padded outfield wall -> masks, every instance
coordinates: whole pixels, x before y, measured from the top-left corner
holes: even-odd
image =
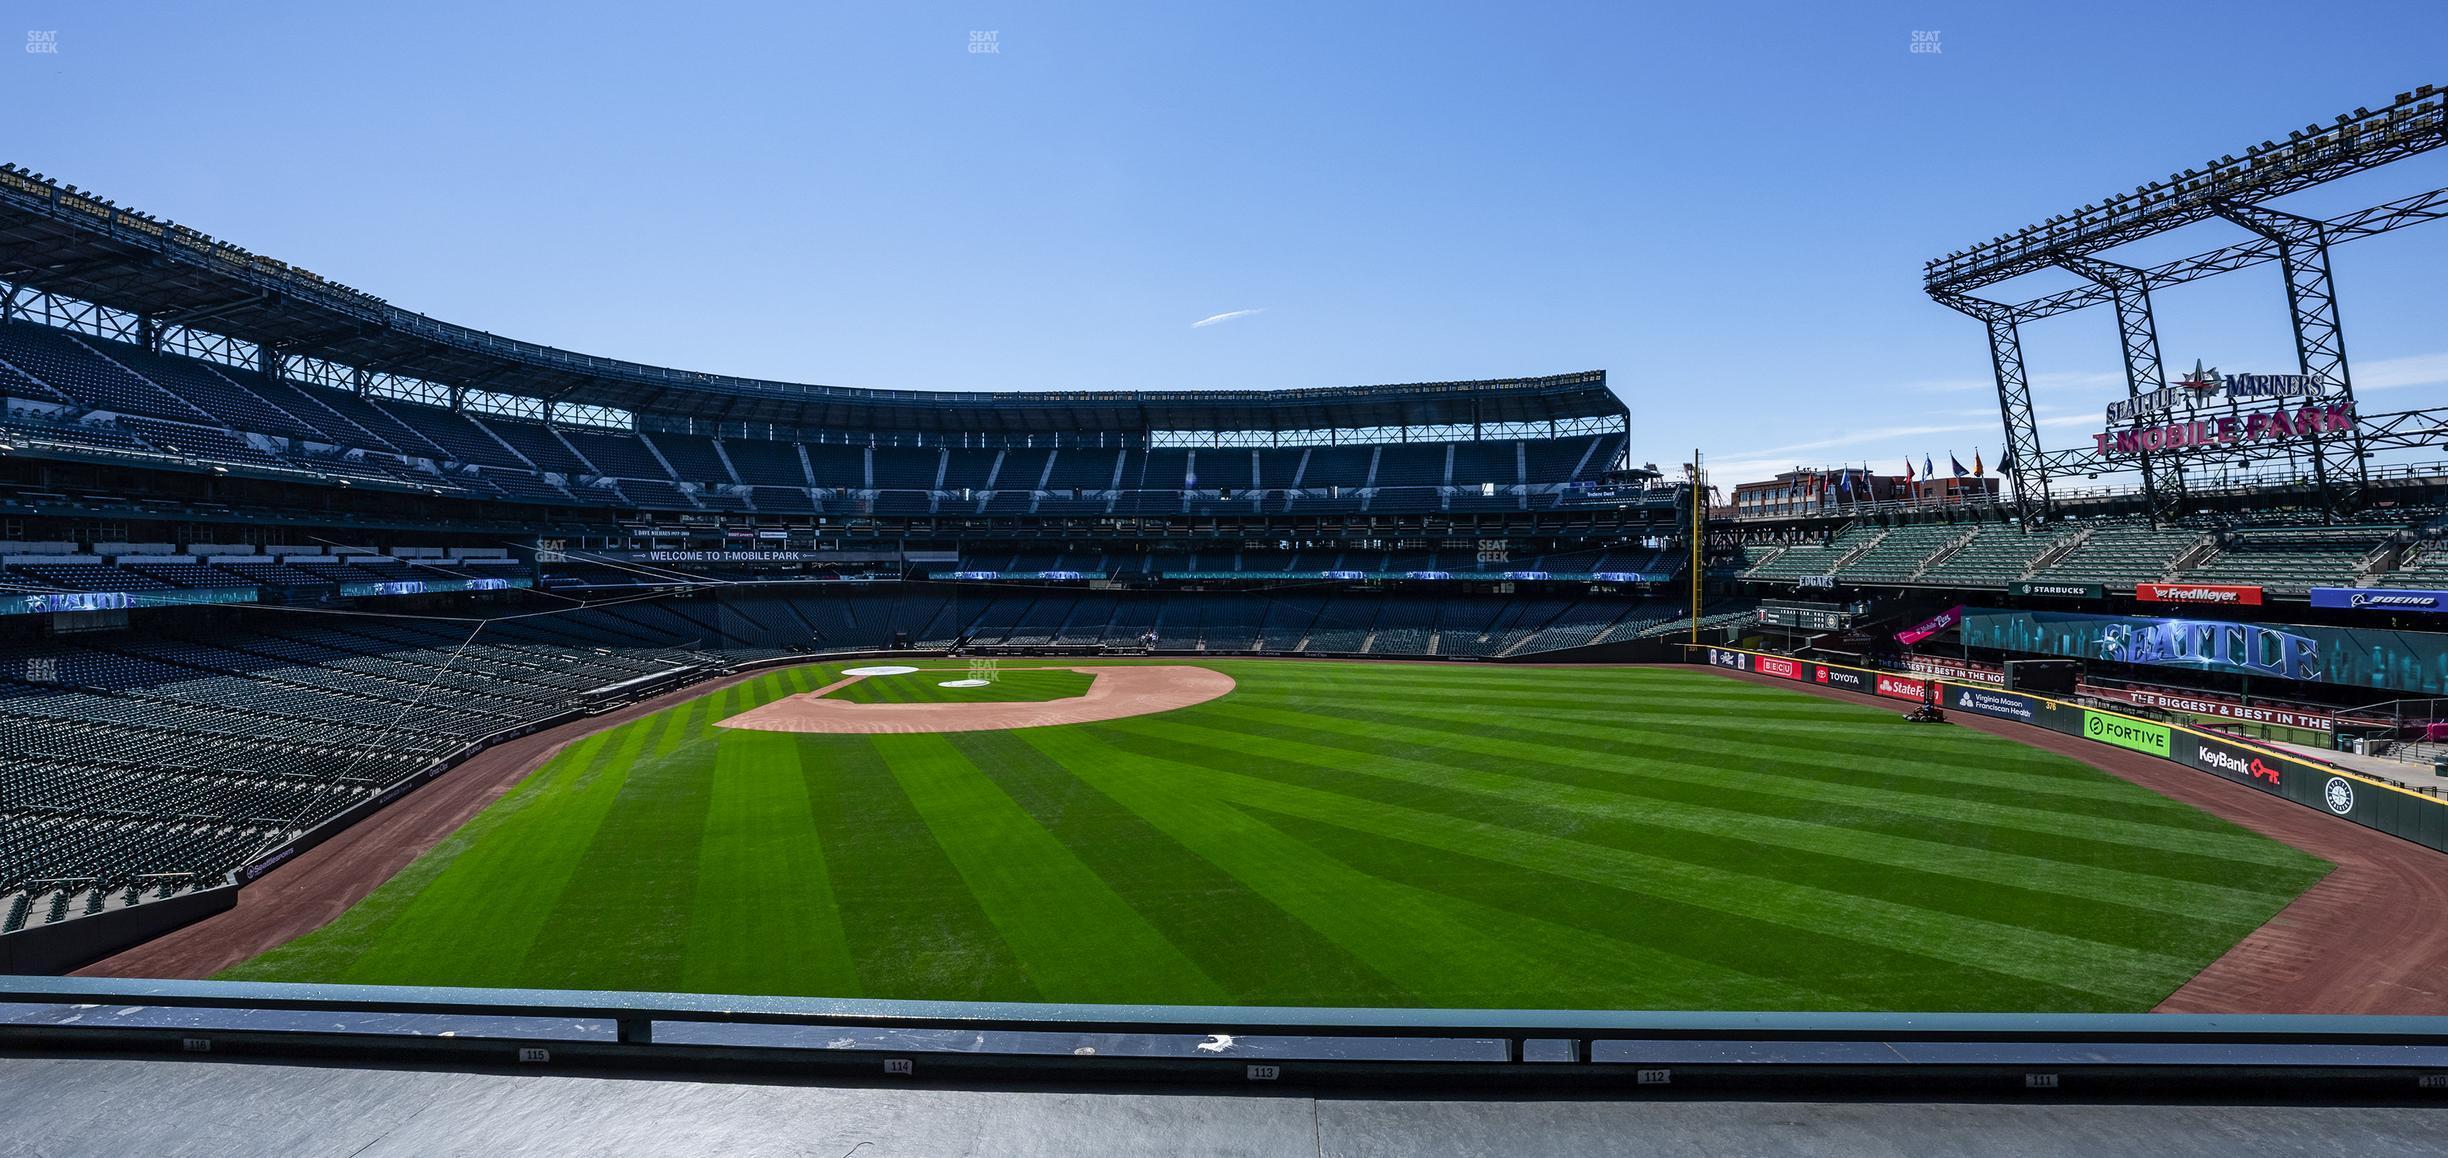
[[[2448,851],[2448,802],[2339,768],[2209,732],[1998,687],[1825,663],[1740,649],[1692,645],[1685,650],[1689,661],[1918,704],[1932,692],[1944,708],[2029,725],[2160,758],[2437,850]]]

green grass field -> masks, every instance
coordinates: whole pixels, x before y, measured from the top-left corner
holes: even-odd
[[[1208,663],[1239,681],[1233,694],[1189,709],[1099,724],[947,735],[822,736],[714,729],[710,721],[833,681],[842,664],[781,670],[578,741],[426,856],[325,928],[229,971],[228,978],[1004,1000],[1463,1007],[2144,1011],[2327,872],[2325,863],[2065,759],[1966,729],[1903,724],[1898,707],[1838,702],[1676,668],[1566,669],[1245,661]]]
[[[866,677],[833,692],[826,697],[861,703],[933,703],[1034,702],[1068,698],[1085,694],[1093,678],[1076,671],[1016,669],[1000,671],[994,683],[982,688],[946,688],[942,682],[968,679],[966,667],[922,667],[921,671],[899,675]]]

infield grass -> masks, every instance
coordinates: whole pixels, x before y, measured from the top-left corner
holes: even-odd
[[[864,677],[828,694],[827,698],[862,703],[936,703],[1037,702],[1076,697],[1086,693],[1094,676],[1076,671],[1023,668],[999,670],[987,686],[972,688],[943,687],[943,682],[970,679],[965,668],[949,667],[896,675]]]
[[[225,973],[229,978],[1002,1000],[1547,1008],[2009,1010],[2147,1010],[2325,873],[2326,863],[2059,756],[1966,729],[1905,725],[1892,706],[1844,703],[1677,668],[1564,669],[1216,660],[1239,686],[1223,699],[1159,715],[1084,725],[961,734],[829,736],[715,729],[710,722],[835,680],[842,664],[783,669],[575,742],[471,822],[327,927]],[[997,695],[1051,694],[1052,683],[1006,669]],[[901,677],[912,695],[936,695],[945,672]]]

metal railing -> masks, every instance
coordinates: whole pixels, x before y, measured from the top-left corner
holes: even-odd
[[[2163,1089],[2191,1078],[2230,1089],[2259,1080],[2296,1092],[2346,1087],[2401,1096],[2448,1088],[2448,1018],[2262,1015],[1688,1012],[1169,1006],[865,1000],[629,992],[0,977],[0,1048],[346,1057],[456,1065],[623,1066],[661,1069],[767,1067],[900,1079],[1002,1077],[1029,1079],[1416,1084],[1442,1078],[1482,1085],[1726,1088],[1868,1080],[1920,1091],[1935,1084],[1982,1089]]]

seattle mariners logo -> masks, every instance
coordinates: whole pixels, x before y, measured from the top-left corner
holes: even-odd
[[[2176,385],[2191,390],[2196,399],[2205,399],[2210,395],[2225,388],[2225,379],[2216,368],[2204,369],[2201,360],[2197,359],[2196,367],[2191,373],[2180,379]]]
[[[2339,777],[2332,777],[2324,787],[2323,800],[2327,808],[2335,814],[2344,815],[2350,812],[2354,805],[2354,793],[2350,783]]]

